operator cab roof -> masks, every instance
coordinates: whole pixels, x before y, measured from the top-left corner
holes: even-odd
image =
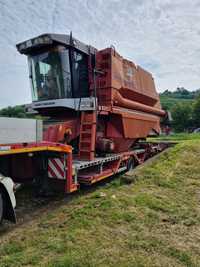
[[[58,34],[45,33],[34,38],[27,40],[16,45],[18,51],[22,54],[28,55],[33,53],[41,48],[43,48],[46,46],[58,45],[60,44],[65,46],[69,46],[73,47],[82,52],[89,55],[90,54],[95,54],[96,50],[94,47],[87,45],[72,37],[72,35]]]

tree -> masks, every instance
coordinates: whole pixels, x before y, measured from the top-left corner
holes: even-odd
[[[200,127],[200,94],[196,99],[193,105],[193,116],[194,124],[196,127]]]
[[[23,118],[27,117],[24,106],[17,106],[13,107],[8,107],[1,110],[0,111],[0,116],[7,117],[14,117]]]
[[[173,108],[172,112],[173,124],[175,131],[179,132],[184,131],[185,131],[190,127],[192,126],[192,109],[191,105],[180,103],[179,103]]]

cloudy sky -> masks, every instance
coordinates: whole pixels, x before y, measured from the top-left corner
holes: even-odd
[[[68,33],[72,30],[75,37],[84,42],[92,45],[99,49],[114,45],[121,55],[130,59],[153,73],[158,91],[162,91],[166,89],[174,89],[179,86],[183,86],[191,90],[200,88],[200,0],[194,0],[190,1],[186,0],[44,0],[0,0],[0,90],[1,94],[0,99],[0,107],[4,107],[8,105],[27,103],[31,101],[26,57],[18,54],[15,48],[16,43],[45,32]]]

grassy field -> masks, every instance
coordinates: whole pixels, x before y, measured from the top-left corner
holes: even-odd
[[[125,267],[188,266],[200,266],[200,166],[199,162],[200,156],[200,140],[196,139],[181,142],[155,159],[151,160],[144,165],[136,169],[132,174],[119,177],[104,185],[99,185],[93,190],[86,193],[80,193],[72,198],[68,203],[63,202],[54,212],[50,210],[26,224],[16,228],[0,241],[0,267],[25,266],[78,267],[119,266]]]
[[[162,140],[171,141],[180,142],[178,141],[194,140],[200,140],[200,133],[189,133],[191,134],[185,133],[175,133],[167,136],[165,135],[161,135],[158,137],[148,138],[149,141],[155,141],[159,140],[158,141]]]

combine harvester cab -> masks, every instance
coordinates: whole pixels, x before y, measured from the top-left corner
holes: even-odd
[[[91,184],[121,172],[128,170],[141,163],[147,158],[164,149],[165,145],[145,143],[141,141],[151,134],[160,134],[160,117],[165,116],[165,112],[161,109],[159,97],[156,91],[152,75],[138,66],[122,57],[112,48],[98,50],[79,41],[70,35],[54,34],[44,34],[35,38],[28,40],[17,45],[18,51],[28,57],[29,70],[33,101],[27,108],[29,112],[36,113],[44,117],[43,134],[42,140],[38,142],[19,142],[14,144],[2,146],[0,155],[3,161],[5,160],[3,175],[10,177],[16,182],[24,183],[35,180],[38,185],[48,190],[48,185],[53,183],[61,185],[62,190],[69,193],[77,190],[81,184]]]

